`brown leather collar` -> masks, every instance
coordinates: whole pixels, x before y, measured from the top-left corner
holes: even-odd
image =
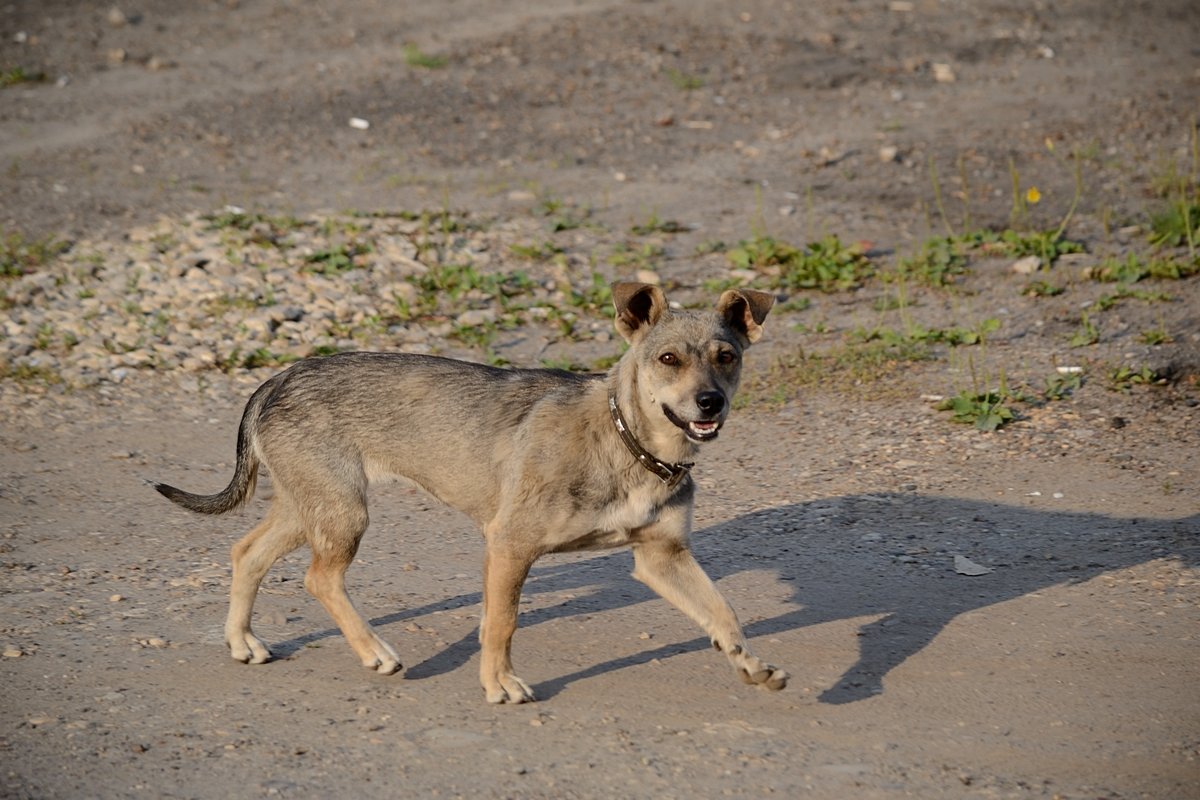
[[[643,467],[658,477],[673,491],[689,474],[695,463],[680,463],[670,464],[659,459],[642,447],[630,430],[619,409],[615,396],[609,395],[609,406],[611,417],[623,443]]]

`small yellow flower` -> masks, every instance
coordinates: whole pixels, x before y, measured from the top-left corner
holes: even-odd
[[[1030,187],[1026,193],[1026,201],[1030,204],[1036,204],[1040,201],[1041,197],[1040,191],[1035,187]]]

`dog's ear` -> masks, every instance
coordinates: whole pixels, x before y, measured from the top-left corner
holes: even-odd
[[[613,302],[616,313],[615,326],[617,330],[626,341],[631,342],[657,323],[667,308],[667,302],[664,294],[658,286],[651,284],[631,282],[615,282],[611,287]]]
[[[720,297],[717,304],[717,313],[737,332],[743,335],[750,344],[757,342],[762,334],[762,324],[775,301],[774,294],[748,289],[731,289],[724,292]]]

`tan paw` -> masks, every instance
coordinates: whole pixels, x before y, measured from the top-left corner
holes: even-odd
[[[396,652],[389,644],[374,636],[368,651],[362,659],[363,666],[384,675],[394,674],[403,667]]]
[[[772,691],[782,690],[786,686],[790,676],[786,671],[776,668],[768,664],[763,663],[761,669],[752,673],[745,669],[739,670],[739,676],[745,684],[757,685]]]
[[[522,679],[511,673],[499,673],[490,681],[484,681],[484,688],[488,702],[494,704],[517,704],[535,701],[535,697],[531,689]]]
[[[226,641],[233,659],[243,663],[250,663],[259,664],[268,662],[272,657],[269,647],[250,631],[246,630],[227,634]]]

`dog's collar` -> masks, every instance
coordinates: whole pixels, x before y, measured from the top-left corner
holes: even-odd
[[[630,452],[644,468],[658,477],[673,491],[690,473],[693,463],[680,463],[670,464],[659,459],[642,447],[630,430],[619,409],[615,396],[609,395],[609,406],[611,417],[622,441]]]

